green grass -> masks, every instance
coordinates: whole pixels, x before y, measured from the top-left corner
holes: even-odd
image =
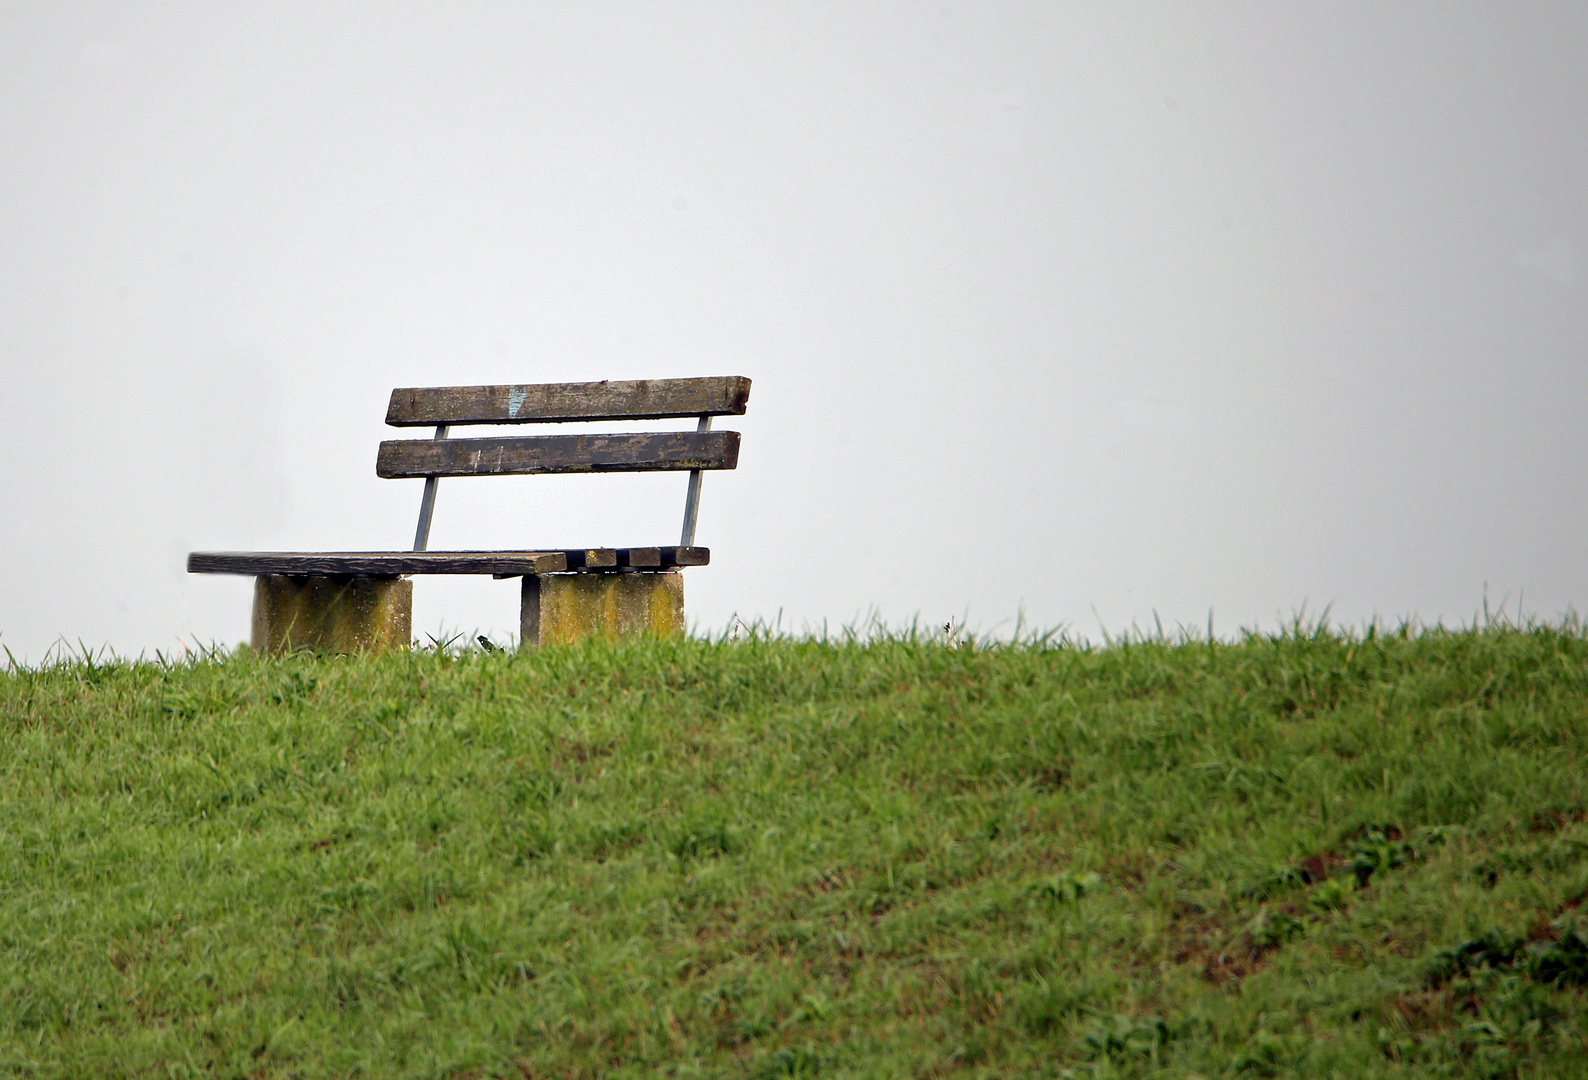
[[[735,1076],[1567,1076],[1587,1073],[1588,802],[1580,753],[1588,737],[1588,636],[1576,625],[1342,635],[1303,628],[1232,644],[1130,640],[1097,649],[1047,643],[957,649],[917,640],[683,642],[507,654],[261,659],[242,653],[174,665],[79,660],[0,674],[0,1076]]]

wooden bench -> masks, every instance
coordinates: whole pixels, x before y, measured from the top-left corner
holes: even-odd
[[[739,432],[709,430],[713,417],[744,414],[751,385],[747,377],[726,377],[500,386],[400,388],[393,391],[385,423],[398,427],[434,426],[434,438],[387,440],[380,445],[375,472],[381,477],[425,479],[413,551],[333,552],[193,552],[188,557],[188,572],[246,574],[256,576],[251,642],[258,650],[368,651],[410,645],[413,574],[490,574],[498,578],[522,577],[521,645],[530,647],[597,636],[682,636],[684,628],[681,568],[708,564],[710,549],[694,546],[702,471],[737,467]],[[428,551],[428,541],[439,477],[649,471],[689,472],[682,534],[676,547]],[[697,417],[696,431],[452,438],[449,429],[459,426]]]

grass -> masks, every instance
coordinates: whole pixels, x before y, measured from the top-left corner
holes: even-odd
[[[1588,634],[1572,625],[1343,634],[1305,627],[1230,643],[1128,639],[1098,649],[1051,642],[960,649],[906,637],[867,642],[770,639],[549,649],[534,655],[425,652],[376,658],[210,656],[179,664],[77,660],[0,673],[0,1075],[24,1077],[1232,1076],[1570,1076],[1588,1072],[1588,802],[1580,753],[1588,733]]]

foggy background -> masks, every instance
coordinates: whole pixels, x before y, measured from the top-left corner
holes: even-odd
[[[1471,621],[1484,596],[1553,620],[1585,598],[1588,178],[1588,8],[1580,4],[606,3],[10,3],[0,17],[0,644],[34,662],[59,638],[126,653],[247,639],[251,579],[183,573],[188,550],[402,549],[410,546],[422,482],[377,480],[374,460],[383,420],[393,386],[742,374],[754,380],[744,438],[739,470],[705,475],[699,536],[714,564],[686,573],[688,616],[704,632],[760,616],[797,631],[880,617],[1009,633],[1016,619],[1093,636],[1103,626],[1275,627],[1302,606],[1351,625],[1369,618]],[[664,476],[442,480],[431,546],[438,549],[675,543],[686,479]],[[414,633],[517,630],[517,582],[418,577]]]

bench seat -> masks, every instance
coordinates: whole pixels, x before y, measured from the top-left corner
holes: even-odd
[[[708,547],[666,547],[491,551],[286,552],[194,552],[189,555],[187,569],[193,573],[221,573],[259,575],[344,576],[391,577],[424,574],[491,574],[499,578],[571,572],[609,572],[622,569],[655,570],[709,565]]]

